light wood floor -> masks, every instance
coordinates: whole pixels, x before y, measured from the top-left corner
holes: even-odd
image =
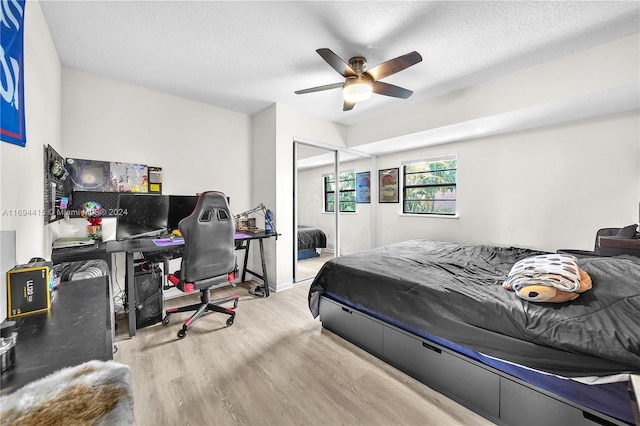
[[[137,425],[472,425],[492,424],[477,415],[321,327],[319,320],[314,320],[309,312],[306,299],[309,283],[276,293],[264,299],[249,295],[247,290],[256,283],[246,282],[234,288],[217,289],[212,295],[219,298],[233,291],[241,295],[235,322],[231,327],[225,327],[226,315],[214,313],[206,315],[194,324],[184,339],[178,341],[176,334],[189,313],[173,314],[167,327],[160,324],[138,330],[135,338],[129,339],[123,321],[117,331],[115,360],[129,365],[133,379],[135,417]],[[191,295],[168,301],[165,307],[193,302],[198,296]]]
[[[307,279],[314,278],[325,262],[333,258],[333,254],[326,251],[322,251],[320,255],[321,256],[300,260],[297,261],[297,276],[296,274],[297,281],[301,281]]]

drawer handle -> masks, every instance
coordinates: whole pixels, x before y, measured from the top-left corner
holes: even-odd
[[[441,349],[440,349],[425,342],[422,342],[422,346],[430,350],[439,354],[442,352]]]
[[[353,312],[348,309],[344,307],[341,307],[342,311],[343,311],[347,313],[352,314],[352,313]]]
[[[604,419],[602,419],[590,413],[583,411],[583,417],[586,419],[601,425],[608,426],[612,426],[615,424]]]

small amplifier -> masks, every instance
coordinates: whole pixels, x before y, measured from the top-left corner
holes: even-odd
[[[27,314],[49,310],[51,301],[50,294],[50,271],[53,263],[44,261],[15,266],[11,270],[7,271],[7,292],[8,309],[7,316],[11,318]]]

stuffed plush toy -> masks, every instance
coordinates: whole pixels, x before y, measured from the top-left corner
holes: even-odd
[[[584,270],[580,269],[579,270],[581,278],[579,290],[573,291],[566,291],[558,289],[556,287],[544,285],[534,285],[522,286],[515,291],[517,296],[525,300],[532,302],[558,303],[562,303],[574,300],[582,293],[592,288],[592,282],[590,277]],[[506,289],[513,290],[510,286],[505,286]]]
[[[591,279],[587,273],[578,267],[575,257],[567,254],[549,254],[536,256],[518,261],[512,268],[503,286],[506,290],[513,290],[519,298],[532,302],[562,303],[574,300],[582,293],[592,288]]]

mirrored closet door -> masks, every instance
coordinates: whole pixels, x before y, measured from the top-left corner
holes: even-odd
[[[293,253],[294,259],[294,284],[312,279],[326,261],[340,255],[372,247],[371,228],[371,204],[367,202],[368,180],[362,178],[371,170],[371,158],[364,154],[319,143],[294,141],[294,232],[295,236]],[[355,177],[360,178],[360,188]]]

